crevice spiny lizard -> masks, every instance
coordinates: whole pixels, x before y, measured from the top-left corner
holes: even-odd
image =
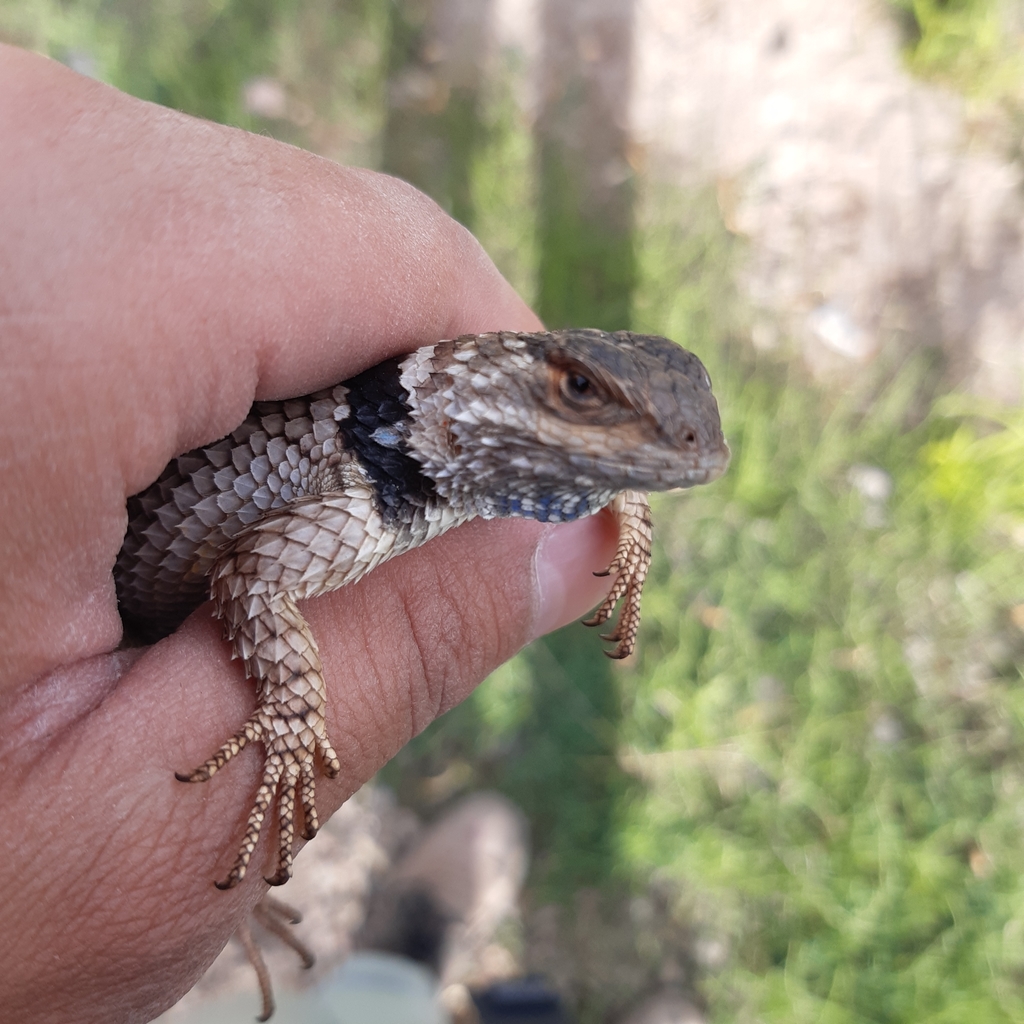
[[[604,624],[623,599],[619,622],[608,636],[611,658],[625,658],[635,647],[641,591],[650,561],[651,525],[645,493],[706,483],[723,473],[729,457],[708,375],[698,357],[662,337],[581,329],[544,333],[499,332],[445,340],[384,362],[332,388],[292,400],[256,403],[247,419],[229,436],[173,459],[156,482],[128,500],[128,530],[114,570],[119,604],[128,633],[142,643],[168,634],[210,596],[235,653],[258,688],[257,707],[247,723],[204,764],[177,778],[191,782],[207,780],[248,744],[257,740],[265,746],[264,773],[237,858],[220,889],[241,883],[275,798],[280,826],[277,872],[267,881],[281,885],[291,874],[298,803],[305,839],[316,833],[315,755],[331,777],[341,769],[325,729],[326,691],[317,644],[295,603],[353,583],[387,559],[413,549],[470,518],[517,516],[552,522],[570,521],[611,506],[621,537],[607,574],[615,577],[610,593],[587,624]]]

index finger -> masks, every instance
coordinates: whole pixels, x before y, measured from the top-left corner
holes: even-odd
[[[3,277],[0,398],[5,486],[0,492],[0,552],[6,581],[1,598],[3,686],[33,678],[61,663],[113,647],[120,633],[109,570],[124,533],[124,498],[150,483],[173,455],[223,435],[241,421],[254,398],[294,396],[337,381],[392,354],[439,338],[495,329],[533,329],[539,324],[472,238],[423,195],[394,179],[337,165],[283,144],[144,103],[35,55],[0,46],[0,174],[7,198],[0,214],[0,273]]]

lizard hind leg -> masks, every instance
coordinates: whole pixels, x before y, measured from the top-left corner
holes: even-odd
[[[605,570],[594,575],[617,577],[610,592],[591,618],[584,621],[585,626],[601,626],[610,619],[620,599],[624,599],[618,621],[612,631],[601,638],[615,644],[614,648],[605,652],[609,657],[617,660],[627,657],[634,650],[640,619],[640,606],[643,587],[649,570],[651,558],[652,528],[650,507],[644,494],[634,491],[625,491],[615,497],[608,507],[619,528],[619,542],[613,559]]]
[[[286,759],[281,774],[278,796],[279,843],[278,869],[274,875],[265,879],[269,885],[282,885],[290,878],[294,855],[295,813],[300,777],[303,783],[302,794],[305,827],[302,835],[308,839],[314,836],[318,828],[315,806],[315,787],[312,774],[312,765],[295,759]],[[264,787],[272,775],[270,770],[265,769]],[[268,764],[272,760],[273,754],[268,760]],[[310,817],[314,819],[310,827]]]
[[[275,1003],[271,978],[259,945],[252,933],[251,921],[256,921],[265,929],[277,937],[297,953],[304,969],[309,969],[315,964],[315,958],[312,952],[297,936],[291,927],[301,923],[302,917],[300,912],[267,894],[253,909],[250,916],[241,923],[235,933],[247,956],[256,974],[262,998],[262,1012],[256,1019],[261,1022],[268,1021],[275,1011]]]
[[[272,878],[265,879],[271,884],[282,884],[290,878],[295,830],[295,813],[297,797],[303,808],[303,839],[314,838],[319,826],[315,803],[315,777],[312,758],[305,756],[306,751],[281,750],[279,723],[288,723],[289,712],[264,706],[257,710],[243,728],[224,744],[214,756],[190,773],[175,773],[179,782],[205,782],[251,741],[262,741],[267,749],[262,780],[249,816],[245,833],[234,865],[225,881],[214,883],[221,889],[233,888],[244,878],[271,804],[277,799],[279,824],[279,868]]]

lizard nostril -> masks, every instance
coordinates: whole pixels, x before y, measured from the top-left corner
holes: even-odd
[[[694,430],[688,430],[683,436],[684,443],[688,445],[692,445],[696,443],[696,436]]]

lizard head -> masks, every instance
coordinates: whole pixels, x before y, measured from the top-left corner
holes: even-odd
[[[699,358],[665,338],[621,332],[611,334],[595,330],[569,330],[550,333],[499,333],[461,338],[435,345],[428,362],[414,354],[405,365],[403,382],[413,398],[408,451],[447,500],[483,515],[517,515],[558,521],[593,512],[622,490],[662,491],[705,483],[722,474],[729,457],[708,375]]]

